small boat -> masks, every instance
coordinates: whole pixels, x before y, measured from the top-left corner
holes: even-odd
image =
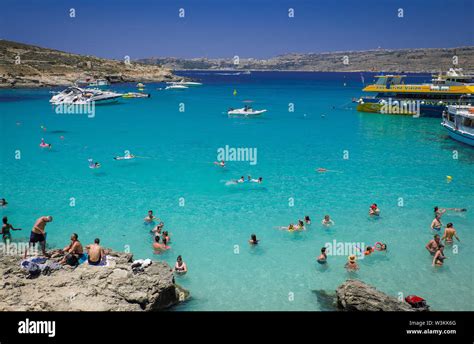
[[[443,113],[443,120],[441,124],[448,132],[450,137],[455,140],[469,145],[474,147],[474,106],[466,105],[458,105],[456,106],[448,106],[446,110]]]
[[[166,87],[165,86],[165,90],[172,89],[187,89],[188,87],[184,85],[172,84],[170,85]]]
[[[136,86],[137,88],[142,89],[146,86],[142,83],[138,83]]]
[[[150,98],[151,96],[152,95],[145,93],[133,92],[129,92],[122,95],[123,98]]]
[[[168,82],[167,84],[171,85],[175,85],[192,86],[199,86],[203,84],[198,82],[186,81],[182,80],[178,82]]]
[[[251,116],[258,116],[268,111],[266,109],[260,110],[255,110],[253,109],[249,106],[245,106],[245,107],[237,109],[232,109],[232,108],[228,110],[227,114],[231,116],[242,116],[246,117]]]

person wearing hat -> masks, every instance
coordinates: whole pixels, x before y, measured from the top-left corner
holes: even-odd
[[[369,211],[369,215],[374,216],[378,216],[380,215],[380,211],[377,205],[378,204],[373,203],[370,207]]]
[[[348,257],[348,261],[345,265],[345,268],[348,270],[352,270],[354,271],[359,269],[359,267],[356,260],[356,256],[355,255],[351,255]]]

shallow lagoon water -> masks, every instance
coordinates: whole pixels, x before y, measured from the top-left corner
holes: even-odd
[[[219,75],[215,73],[185,73],[200,79],[205,85],[185,90],[158,90],[163,84],[146,84],[146,91],[152,94],[151,99],[124,99],[119,104],[97,106],[95,117],[55,114],[49,103],[50,89],[0,91],[0,123],[2,130],[0,196],[9,200],[9,205],[0,212],[24,231],[12,233],[16,241],[26,240],[36,217],[51,214],[55,220],[47,227],[49,247],[61,247],[67,244],[70,233],[77,232],[84,244],[99,236],[104,245],[119,250],[130,249],[137,258],[151,257],[171,263],[181,254],[189,267],[189,273],[176,281],[191,291],[192,299],[176,309],[181,310],[321,310],[313,290],[333,290],[348,277],[358,278],[393,296],[413,294],[422,295],[435,310],[473,310],[473,255],[474,149],[450,140],[440,125],[440,119],[357,113],[350,99],[361,95],[360,74],[324,73],[253,73],[249,75]],[[434,206],[469,208],[467,213],[445,214],[442,223],[453,222],[461,241],[457,254],[448,249],[446,264],[440,268],[431,268],[431,258],[424,247],[433,234],[429,228]],[[388,254],[377,253],[360,261],[360,270],[353,275],[343,269],[347,256],[330,256],[328,266],[324,269],[314,260],[324,243],[336,242],[388,243]],[[150,208],[163,220],[172,237],[171,250],[162,255],[152,255],[150,229],[142,220]],[[228,162],[226,169],[216,168],[217,149],[224,146],[258,148],[257,165],[246,162]],[[254,107],[269,109],[263,117],[251,119],[227,118],[226,109],[241,106],[243,100],[254,100]],[[306,232],[292,233],[275,229],[295,221],[309,214],[314,221]],[[265,178],[262,185],[226,185],[226,181],[249,175]],[[383,212],[375,221],[367,216],[368,206],[375,201]],[[126,149],[141,157],[130,161],[114,161],[112,157],[123,154]],[[336,224],[328,230],[319,224],[324,214],[330,214]],[[262,240],[258,247],[249,247],[247,241],[253,232]],[[88,157],[103,164],[99,170],[88,169]],[[41,150],[38,145],[42,137],[54,147],[50,150]],[[134,85],[112,86],[116,91],[133,91]],[[323,174],[314,171],[318,166],[337,171]],[[21,159],[15,159],[15,150],[21,150]],[[294,112],[288,112],[289,103],[294,103]],[[446,175],[453,175],[453,181],[447,184]],[[179,111],[181,102],[186,107],[184,112]],[[342,159],[346,149],[350,159]],[[458,151],[458,159],[453,159],[453,151]],[[70,206],[72,196],[76,206]]]

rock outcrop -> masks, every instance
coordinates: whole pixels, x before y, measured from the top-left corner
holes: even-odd
[[[135,63],[126,59],[122,61],[106,59],[69,53],[0,39],[0,86],[5,88],[16,87],[70,86],[79,79],[91,78],[95,79],[102,78],[107,79],[111,82],[150,82],[177,81],[183,79],[174,75],[171,70],[157,65],[147,65],[140,63]]]
[[[377,290],[373,287],[357,280],[348,280],[338,287],[336,291],[337,305],[339,309],[347,311],[416,311],[417,309],[412,308],[409,304],[403,301],[401,302],[396,298],[383,293]]]
[[[0,311],[152,311],[166,309],[183,301],[190,295],[187,291],[175,284],[173,273],[169,265],[163,262],[154,262],[140,272],[134,273],[131,268],[132,254],[110,252],[107,266],[91,266],[86,263],[82,264],[75,268],[66,266],[47,275],[42,274],[35,278],[28,278],[28,274],[21,268],[20,264],[22,259],[18,256],[0,256]]]

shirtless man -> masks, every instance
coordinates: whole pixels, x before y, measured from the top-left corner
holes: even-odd
[[[377,204],[374,203],[370,206],[369,211],[369,215],[372,216],[379,216],[380,214],[380,210],[377,205]]]
[[[3,240],[5,243],[9,243],[11,239],[11,235],[10,230],[21,230],[21,228],[15,228],[10,224],[8,223],[8,219],[6,215],[2,220],[3,222],[2,228],[0,234],[2,234]]]
[[[153,215],[153,211],[149,209],[148,214],[144,219],[145,222],[148,223],[154,222],[156,220],[160,221],[159,220],[159,218],[158,218]]]
[[[460,240],[457,235],[456,232],[455,228],[454,228],[452,223],[448,223],[446,228],[445,229],[443,236],[441,239],[444,240],[446,244],[452,244],[453,242],[453,237],[455,237],[459,242]]]
[[[160,237],[158,236],[155,237],[155,242],[153,243],[153,247],[156,254],[159,254],[169,249],[171,247],[167,246],[167,242],[166,238],[164,238],[162,239],[163,243],[160,243]]]
[[[67,264],[73,266],[79,265],[78,264],[78,260],[82,257],[83,253],[83,249],[82,245],[78,239],[78,235],[75,233],[73,233],[70,238],[71,241],[69,245],[64,248],[63,251],[65,255],[63,259],[60,262],[60,264]]]
[[[426,246],[425,246],[428,251],[433,255],[435,254],[437,250],[440,245],[440,237],[437,233],[435,236],[434,234],[434,239],[430,240]]]
[[[94,240],[94,244],[88,245],[87,244],[86,248],[88,255],[88,261],[89,265],[99,265],[103,258],[106,254],[105,250],[100,246],[100,240],[101,239],[97,238]]]
[[[440,231],[442,226],[441,220],[441,216],[440,215],[436,215],[430,226],[432,230]]]
[[[35,246],[38,242],[41,248],[43,256],[48,256],[46,249],[46,237],[45,228],[48,223],[53,221],[52,216],[42,216],[36,220],[30,235],[30,241],[29,239],[30,246]],[[25,250],[25,260],[27,256],[27,250]]]

